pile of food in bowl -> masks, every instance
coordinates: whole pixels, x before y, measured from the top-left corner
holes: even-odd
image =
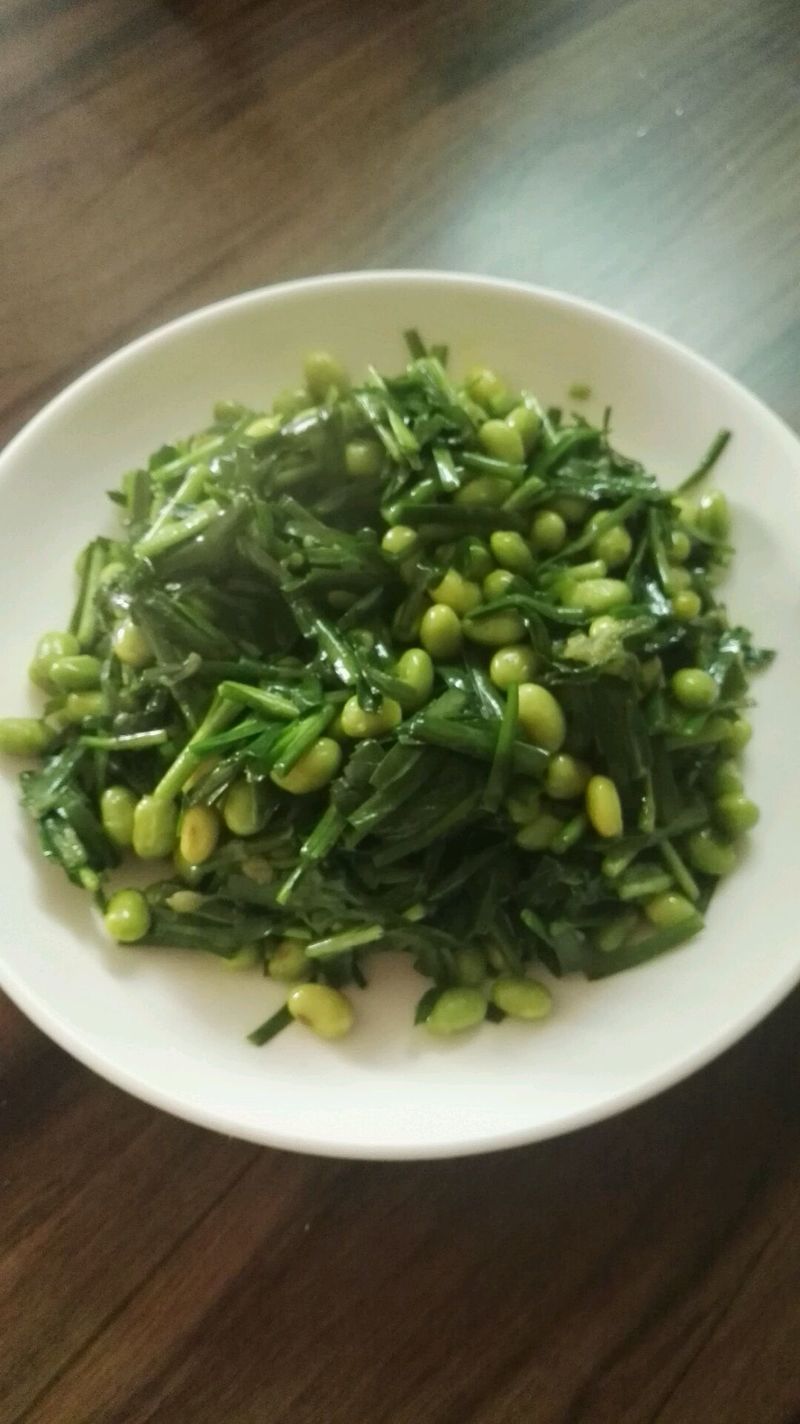
[[[29,673],[46,698],[41,717],[0,720],[0,750],[41,761],[21,774],[23,803],[36,822],[42,851],[99,902],[110,936],[125,944],[205,951],[288,984],[286,1004],[250,1036],[261,1044],[296,1019],[331,1039],[348,1032],[355,1012],[348,986],[365,987],[372,955],[403,950],[426,981],[416,1020],[440,1035],[509,1017],[538,1022],[552,1010],[547,978],[578,971],[593,980],[642,963],[697,935],[719,878],[731,872],[758,810],[745,794],[737,758],[751,733],[745,716],[751,674],[770,658],[729,622],[716,590],[732,555],[726,497],[702,485],[727,441],[723,432],[675,492],[662,489],[653,474],[611,444],[610,418],[597,428],[576,409],[550,409],[482,367],[457,382],[448,374],[447,352],[407,333],[411,361],[398,376],[369,371],[358,386],[326,352],[308,356],[303,387],[280,394],[266,413],[221,400],[207,429],[159,450],[112,493],[123,526],[119,539],[96,537],[78,558],[79,594],[67,630],[43,635]],[[146,888],[112,888],[108,880],[128,852],[160,869]]]

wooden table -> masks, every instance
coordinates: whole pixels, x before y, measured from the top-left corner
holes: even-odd
[[[297,0],[291,5],[234,0],[7,0],[0,8],[3,320],[2,415],[9,434],[65,381],[132,336],[198,304],[283,277],[343,268],[409,265],[471,269],[528,278],[596,298],[672,332],[744,379],[786,417],[799,423],[797,10],[794,0],[438,0]],[[6,1002],[0,1008],[0,1422],[12,1424],[719,1424],[789,1424],[800,1419],[800,1107],[795,1049],[800,1002],[796,995],[738,1047],[691,1081],[615,1121],[549,1144],[487,1158],[430,1165],[343,1165],[258,1150],[174,1121],[105,1084],[48,1043]]]

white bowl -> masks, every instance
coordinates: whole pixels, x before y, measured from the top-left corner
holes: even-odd
[[[41,860],[18,802],[14,772],[0,775],[0,888],[2,892],[2,985],[25,1013],[65,1049],[116,1084],[184,1118],[254,1141],[322,1154],[380,1158],[429,1157],[478,1152],[545,1138],[619,1111],[672,1084],[733,1043],[788,992],[800,975],[796,874],[800,767],[795,730],[800,698],[797,613],[800,558],[800,444],[778,419],[737,383],[680,345],[607,311],[560,294],[490,279],[434,273],[386,272],[327,277],[246,294],[185,317],[128,346],[79,380],[34,419],[0,457],[0,625],[4,658],[3,713],[26,711],[25,668],[39,632],[63,625],[73,594],[73,561],[80,546],[107,523],[105,491],[163,441],[202,425],[215,398],[229,395],[259,405],[295,378],[305,349],[330,346],[357,372],[369,362],[390,370],[405,359],[401,331],[416,324],[428,339],[449,342],[456,372],[480,359],[557,404],[576,380],[591,385],[590,415],[613,406],[615,440],[623,450],[643,458],[669,485],[687,473],[723,425],[736,435],[717,470],[734,508],[738,554],[729,592],[731,612],[781,655],[757,686],[756,736],[747,756],[747,783],[764,813],[746,861],[717,894],[704,933],[689,946],[635,971],[595,984],[569,980],[555,985],[556,1013],[540,1028],[506,1022],[444,1046],[410,1025],[420,982],[405,963],[376,958],[370,990],[357,998],[358,1028],[342,1045],[331,1046],[296,1028],[257,1051],[244,1035],[279,1004],[282,991],[256,975],[228,973],[209,956],[109,947],[85,898]]]

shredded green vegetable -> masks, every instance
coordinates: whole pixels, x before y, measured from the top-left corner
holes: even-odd
[[[120,539],[93,539],[78,561],[79,591],[67,631],[43,636],[30,671],[47,698],[41,718],[0,720],[0,751],[38,758],[38,768],[22,772],[22,801],[38,827],[42,852],[97,899],[112,937],[135,946],[178,946],[326,990],[296,991],[249,1039],[259,1045],[295,1020],[332,1039],[347,1031],[353,1016],[341,989],[364,985],[373,954],[404,951],[427,982],[415,1018],[440,1035],[511,1015],[533,1021],[548,1012],[551,996],[529,976],[538,970],[597,978],[642,963],[697,934],[718,879],[736,864],[739,842],[759,814],[744,792],[737,760],[748,736],[749,678],[772,657],[728,621],[715,589],[731,557],[728,508],[722,493],[695,494],[730,438],[721,431],[700,463],[671,494],[640,464],[613,449],[608,428],[549,409],[481,367],[457,383],[446,371],[446,348],[431,349],[411,330],[407,369],[392,378],[371,370],[358,387],[326,352],[308,356],[305,389],[280,396],[269,413],[222,401],[205,431],[161,448],[111,494],[123,524]],[[108,875],[128,853],[154,862],[149,889],[108,891]]]

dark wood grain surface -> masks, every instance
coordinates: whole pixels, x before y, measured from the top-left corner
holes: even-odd
[[[800,26],[796,0],[414,0],[295,0],[294,5],[232,0],[5,0],[0,5],[0,259],[2,314],[0,417],[7,435],[70,378],[133,335],[206,301],[288,276],[355,267],[412,265],[482,270],[572,289],[663,327],[740,376],[790,421],[799,424]],[[694,1079],[617,1120],[552,1143],[480,1160],[412,1165],[339,1164],[262,1151],[177,1122],[111,1088],[52,1046],[6,1002],[0,1004],[0,1424],[671,1424],[796,1424],[800,1419],[800,1109],[796,995],[740,1045]]]

